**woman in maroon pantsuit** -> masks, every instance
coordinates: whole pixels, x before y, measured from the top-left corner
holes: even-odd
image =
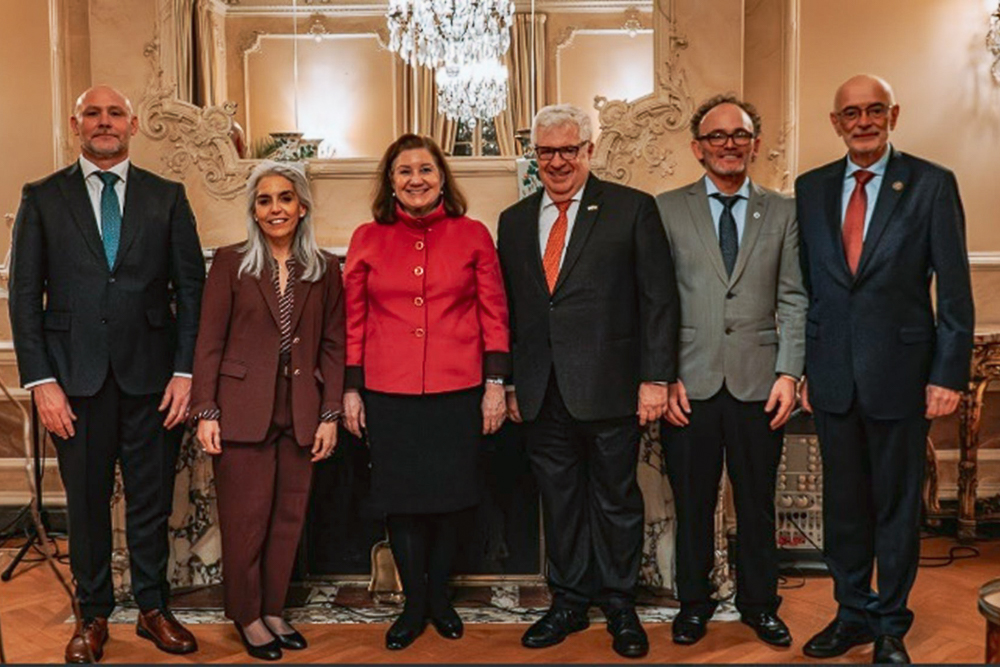
[[[281,649],[305,649],[306,640],[281,617],[308,503],[313,464],[330,456],[336,444],[336,421],[340,414],[343,385],[345,332],[341,277],[337,259],[318,248],[311,223],[312,199],[304,172],[287,164],[264,162],[253,171],[248,182],[248,241],[217,250],[207,282],[195,355],[191,412],[198,421],[198,441],[213,456],[221,534],[226,615],[233,620],[249,655],[270,660],[281,658]]]

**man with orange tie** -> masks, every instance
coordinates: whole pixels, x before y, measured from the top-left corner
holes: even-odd
[[[679,303],[670,249],[653,197],[637,190],[601,180],[589,173],[593,148],[589,115],[571,104],[545,107],[535,117],[531,135],[544,189],[503,211],[499,220],[498,247],[510,307],[513,372],[508,394],[508,413],[513,421],[525,421],[528,454],[541,491],[548,562],[547,574],[553,600],[550,610],[523,635],[522,644],[530,649],[551,646],[588,626],[587,610],[594,603],[604,610],[615,651],[626,657],[642,657],[648,650],[648,640],[635,612],[634,589],[638,576],[643,540],[643,501],[635,478],[641,426],[660,418],[667,404],[668,384],[676,380]]]
[[[858,75],[842,84],[835,95],[831,123],[848,148],[847,157],[804,174],[795,182],[801,259],[810,299],[806,328],[806,377],[802,387],[802,405],[814,413],[823,459],[824,555],[834,579],[838,616],[804,646],[804,654],[820,659],[841,655],[854,646],[875,642],[873,663],[909,663],[903,639],[914,619],[906,601],[916,575],[919,552],[919,525],[926,439],[931,419],[953,413],[968,382],[974,320],[963,211],[954,174],[945,168],[896,150],[888,141],[900,113],[891,86],[878,76]],[[877,593],[872,588],[873,563],[877,562]],[[933,279],[936,286],[936,313],[929,290]]]

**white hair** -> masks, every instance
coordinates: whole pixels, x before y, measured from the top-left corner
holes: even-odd
[[[325,272],[327,260],[319,248],[312,223],[313,199],[304,169],[300,165],[266,160],[255,167],[248,178],[246,187],[247,205],[247,239],[240,249],[243,255],[237,276],[246,273],[258,279],[266,267],[270,267],[271,254],[267,241],[254,216],[257,188],[261,180],[269,176],[281,176],[290,181],[301,204],[306,210],[306,214],[299,220],[292,246],[292,254],[301,271],[299,278],[307,282],[318,282]]]
[[[591,121],[589,115],[576,105],[568,104],[547,105],[539,110],[533,121],[531,132],[531,143],[536,144],[539,129],[545,129],[569,124],[578,127],[580,141],[590,141],[592,137]]]

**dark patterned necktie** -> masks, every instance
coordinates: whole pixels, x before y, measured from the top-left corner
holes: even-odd
[[[739,244],[736,222],[732,212],[734,205],[743,197],[739,195],[726,196],[720,193],[713,193],[711,196],[717,199],[724,207],[719,220],[719,244],[727,276],[731,276],[736,262]]]
[[[115,185],[119,178],[114,172],[98,172],[98,176],[104,185],[100,201],[102,239],[109,268],[113,268],[119,247],[122,217],[121,209]]]

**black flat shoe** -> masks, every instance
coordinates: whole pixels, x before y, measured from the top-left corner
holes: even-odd
[[[449,605],[443,613],[439,614],[429,613],[429,619],[431,623],[442,637],[449,639],[458,639],[462,637],[464,632],[463,622],[453,607]]]
[[[264,645],[256,646],[249,642],[240,624],[234,621],[234,625],[236,628],[244,648],[248,655],[256,659],[271,661],[279,660],[282,656],[281,645],[278,639],[274,639],[270,642]]]
[[[283,634],[279,633],[264,621],[265,624],[278,641],[282,649],[293,650],[302,650],[308,647],[308,643],[304,636],[294,629],[291,633]]]
[[[769,612],[741,614],[741,621],[753,629],[760,640],[768,644],[778,647],[787,647],[791,645],[792,639],[788,627],[775,613]]]
[[[414,642],[416,638],[420,636],[426,627],[426,621],[421,618],[417,623],[401,614],[391,626],[387,632],[385,638],[386,648],[390,650],[401,650],[407,647]]]

